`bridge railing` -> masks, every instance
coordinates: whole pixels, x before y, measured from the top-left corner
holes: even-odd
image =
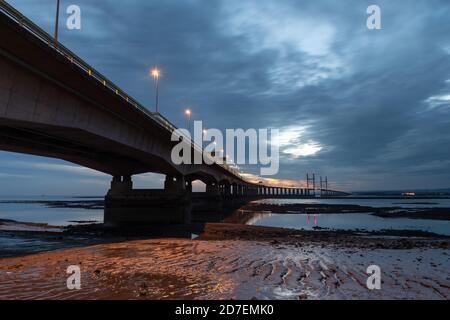
[[[4,0],[0,0],[0,11],[18,24],[42,42],[50,47],[73,64],[79,68],[89,76],[96,80],[102,85],[114,93],[128,105],[137,109],[160,125],[163,129],[167,130],[171,133],[178,128],[160,114],[151,112],[100,73],[70,50],[60,43],[54,40],[55,39],[9,4]],[[212,161],[240,179],[244,180],[243,176],[239,172],[239,171],[225,163],[216,162],[211,156]],[[194,143],[190,137],[185,136],[186,139],[191,140],[192,147],[197,151],[203,153],[203,148]]]

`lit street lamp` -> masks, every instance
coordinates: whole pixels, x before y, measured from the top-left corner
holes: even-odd
[[[191,109],[187,109],[185,110],[185,114],[187,117],[187,127],[189,131],[190,134],[191,130],[191,119],[192,113]]]
[[[156,101],[156,105],[155,109],[157,114],[159,111],[159,84],[160,72],[156,67],[150,71],[152,76],[155,80]]]

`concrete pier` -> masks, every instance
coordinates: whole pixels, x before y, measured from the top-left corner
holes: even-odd
[[[185,189],[184,180],[179,178],[178,180],[169,176],[166,180],[165,189],[161,190],[132,189],[131,177],[114,177],[111,184],[111,188],[105,198],[104,223],[106,227],[137,226],[159,224],[186,224],[191,222],[191,204],[190,193]]]

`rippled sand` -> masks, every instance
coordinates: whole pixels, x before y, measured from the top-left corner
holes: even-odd
[[[98,245],[88,247],[0,260],[0,299],[231,299],[381,299],[450,299],[450,256],[448,250],[432,247],[409,249],[374,249],[337,246],[319,242],[308,243],[291,241],[207,240],[164,239],[160,240],[144,240]],[[370,292],[366,287],[366,268],[372,264],[378,264],[382,270],[382,290]],[[70,265],[80,265],[82,290],[71,291],[66,288],[66,268]]]

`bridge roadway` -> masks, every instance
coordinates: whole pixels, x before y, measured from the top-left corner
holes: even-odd
[[[223,203],[217,199],[245,199],[257,197],[312,197],[313,191],[300,188],[286,188],[256,184],[246,180],[238,171],[226,164],[174,165],[171,160],[171,151],[176,142],[171,142],[171,136],[176,127],[160,114],[152,113],[72,52],[59,43],[55,43],[53,38],[4,1],[0,0],[0,110],[0,150],[57,158],[112,175],[111,187],[106,197],[105,221],[111,225],[130,222],[186,221],[191,201],[192,181],[202,180],[207,185],[205,198],[211,198],[205,204]],[[132,175],[151,172],[167,175],[164,190],[134,190],[132,184]],[[331,196],[345,195],[339,191],[325,190],[323,194]],[[203,152],[202,148],[192,143],[192,152]]]

